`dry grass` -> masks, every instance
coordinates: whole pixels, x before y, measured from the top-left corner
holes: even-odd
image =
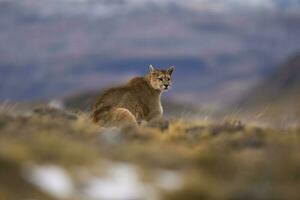
[[[162,191],[162,198],[175,200],[226,199],[240,200],[249,199],[299,199],[300,177],[300,129],[295,128],[284,130],[265,128],[244,124],[236,121],[226,122],[189,121],[175,119],[171,120],[169,128],[163,131],[158,127],[143,127],[137,130],[129,128],[121,130],[112,130],[102,129],[92,124],[86,114],[74,114],[63,111],[47,108],[41,108],[36,110],[29,116],[12,116],[8,113],[0,115],[0,198],[15,199],[12,191],[17,191],[21,194],[40,194],[31,186],[24,183],[21,190],[15,182],[23,178],[18,175],[23,167],[29,164],[58,164],[70,170],[84,166],[88,167],[97,164],[103,160],[123,161],[133,163],[142,168],[147,173],[151,173],[155,169],[169,169],[179,171],[183,176],[184,184],[182,188],[174,192]],[[11,183],[8,187],[2,187],[9,179]],[[33,195],[29,197],[39,197],[39,195]]]

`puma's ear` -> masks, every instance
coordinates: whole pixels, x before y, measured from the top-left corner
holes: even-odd
[[[174,73],[175,68],[176,67],[172,66],[168,68],[167,72],[171,75],[172,75],[173,71]]]
[[[150,73],[154,72],[156,70],[154,66],[151,64],[150,63],[149,68]]]

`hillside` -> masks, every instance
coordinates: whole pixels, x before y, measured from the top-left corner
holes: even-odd
[[[284,63],[270,76],[264,81],[252,89],[249,94],[244,97],[240,104],[241,108],[245,109],[249,111],[261,111],[268,115],[273,115],[273,117],[284,117],[289,116],[300,115],[300,53],[299,55],[294,56],[289,59]]]
[[[82,200],[96,200],[103,199],[126,200],[133,199],[150,200],[225,200],[232,199],[236,200],[253,199],[259,200],[274,199],[298,199],[299,195],[300,180],[299,173],[300,168],[299,151],[299,128],[280,130],[260,127],[256,125],[231,122],[222,120],[217,122],[203,121],[190,121],[183,119],[173,119],[167,128],[143,126],[137,129],[126,128],[122,129],[106,129],[93,125],[85,113],[75,114],[67,110],[61,110],[45,107],[34,108],[30,113],[16,114],[14,108],[0,109],[0,199],[14,200],[19,199]]]

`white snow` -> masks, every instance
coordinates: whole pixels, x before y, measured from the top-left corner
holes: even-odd
[[[182,178],[177,172],[168,170],[163,170],[158,174],[157,175],[157,181],[158,185],[161,189],[168,190],[176,190],[180,188],[183,185]]]
[[[110,200],[126,200],[143,199],[145,198],[146,190],[145,186],[139,181],[138,176],[136,170],[133,166],[126,164],[114,164],[108,169],[107,176],[103,177],[97,177],[91,178],[87,184],[86,188],[84,188],[83,193],[88,199],[95,200],[101,199]]]
[[[64,169],[58,166],[52,165],[48,165],[50,166],[34,166],[29,168],[29,167],[24,171],[24,175],[26,179],[30,182],[35,185],[43,191],[57,198],[68,198],[72,195],[73,191],[73,186],[71,178],[68,175]]]
[[[178,172],[167,170],[157,170],[153,175],[153,181],[149,182],[144,182],[140,180],[138,168],[131,164],[107,161],[102,163],[103,165],[100,171],[105,170],[102,176],[95,176],[87,175],[90,173],[83,173],[84,177],[79,182],[72,179],[64,169],[58,166],[53,165],[41,166],[27,166],[24,171],[24,177],[39,189],[58,199],[70,199],[76,196],[76,199],[89,200],[154,200],[159,199],[159,193],[161,189],[163,190],[170,191],[179,189],[182,185],[182,178]]]
[[[50,107],[56,109],[63,110],[65,107],[63,101],[56,99],[52,100],[51,100],[48,105]]]

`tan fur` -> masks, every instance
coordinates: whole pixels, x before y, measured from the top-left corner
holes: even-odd
[[[167,70],[159,70],[150,65],[150,72],[144,77],[136,77],[129,81],[126,85],[110,89],[104,92],[98,99],[94,106],[92,114],[93,121],[104,126],[111,126],[132,125],[136,126],[143,121],[149,121],[163,117],[162,116],[163,112],[161,104],[161,93],[170,87],[172,82],[171,77],[174,67],[172,67]]]
[[[138,124],[135,117],[128,109],[122,108],[116,108],[111,111],[112,117],[111,124],[116,126],[127,125],[132,125],[137,126]]]

